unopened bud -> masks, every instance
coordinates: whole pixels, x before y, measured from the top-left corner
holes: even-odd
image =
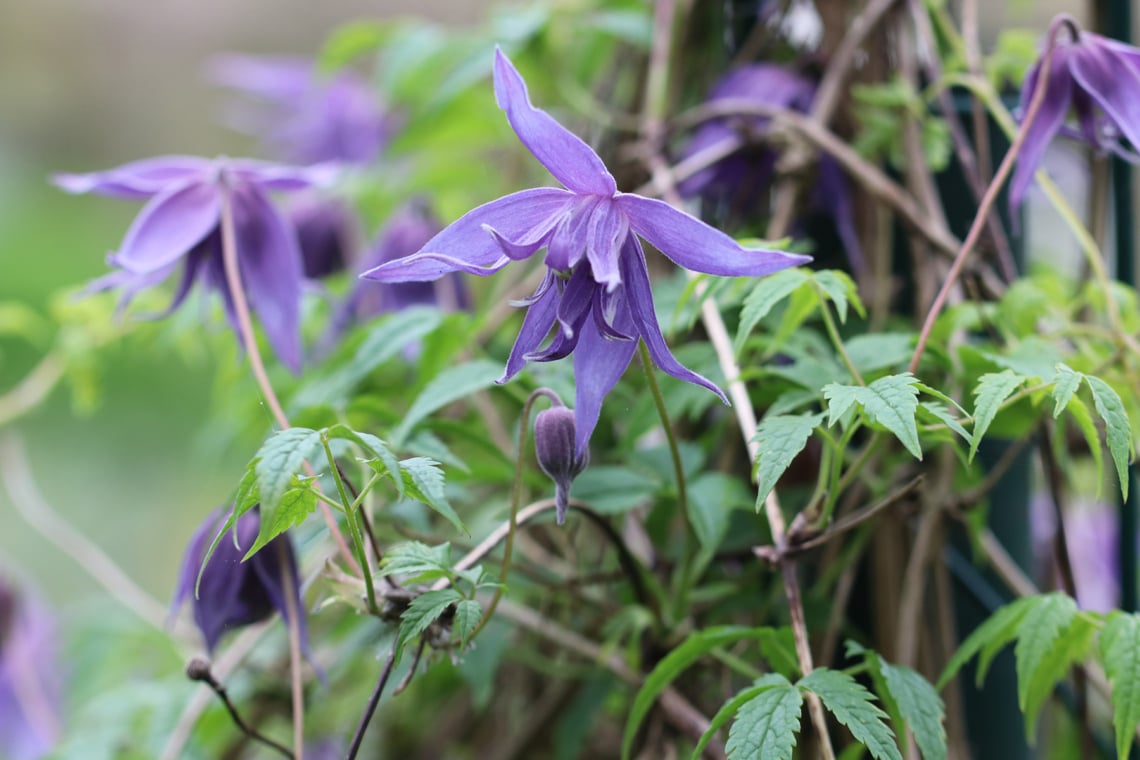
[[[576,432],[574,411],[560,405],[543,411],[536,416],[534,432],[536,455],[540,468],[555,481],[557,518],[558,525],[564,523],[569,504],[570,489],[573,479],[585,469],[589,461],[588,451],[583,451],[580,457],[576,452]]]

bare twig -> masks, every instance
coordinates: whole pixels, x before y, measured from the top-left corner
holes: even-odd
[[[354,760],[358,753],[368,726],[374,714],[385,686],[391,675],[394,666],[397,648],[396,644],[393,644],[377,683],[370,697],[352,740],[345,760]]]
[[[221,700],[231,718],[241,732],[251,739],[268,747],[288,758],[294,758],[294,754],[286,747],[266,736],[250,725],[245,722],[230,699],[225,688],[214,676],[211,672],[209,662],[200,658],[193,658],[187,666],[186,673],[191,680],[203,683]]]

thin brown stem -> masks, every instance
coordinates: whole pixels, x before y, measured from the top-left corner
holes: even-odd
[[[216,695],[223,704],[231,718],[240,731],[250,739],[266,746],[288,758],[294,758],[294,754],[287,747],[264,735],[250,725],[243,719],[230,699],[224,686],[212,674],[209,663],[201,659],[195,658],[187,665],[186,674],[191,680],[203,683]]]
[[[394,643],[376,685],[370,697],[352,740],[346,756],[346,760],[355,760],[359,750],[368,726],[375,712],[384,689],[391,676],[395,661],[397,647]]]

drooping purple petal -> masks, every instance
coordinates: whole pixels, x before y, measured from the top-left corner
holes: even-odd
[[[577,193],[610,197],[616,192],[615,180],[592,148],[546,113],[531,104],[525,82],[504,53],[496,47],[494,66],[494,85],[498,106],[507,113],[508,120],[521,141],[540,162],[567,188]]]
[[[575,413],[576,423],[576,452],[580,457],[588,451],[588,443],[599,418],[602,400],[613,389],[629,365],[637,346],[637,341],[619,341],[607,339],[600,334],[592,319],[583,321],[574,355],[574,373],[576,389]],[[620,307],[615,320],[615,327],[623,333],[636,333],[627,307]]]
[[[573,193],[555,188],[538,188],[513,193],[477,207],[447,227],[426,244],[420,253],[378,266],[360,276],[386,282],[399,282],[433,280],[453,271],[462,271],[478,275],[491,274],[506,265],[510,260],[503,252],[495,238],[483,229],[484,225],[492,227],[500,236],[513,240],[520,239],[533,229],[543,224],[576,197]]]
[[[341,170],[336,164],[324,163],[307,166],[295,166],[248,159],[229,160],[226,165],[226,171],[251,184],[256,184],[264,190],[283,191],[293,191],[316,187],[324,187],[333,184]]]
[[[1049,144],[1064,124],[1072,98],[1073,80],[1069,73],[1068,65],[1069,49],[1059,46],[1054,52],[1045,94],[1034,121],[1018,155],[1013,176],[1010,183],[1009,198],[1011,207],[1016,208],[1020,205],[1036,170]],[[1040,68],[1036,67],[1027,75],[1023,85],[1021,102],[1027,107],[1037,86]]]
[[[758,276],[765,275],[810,261],[812,257],[778,251],[743,248],[727,235],[661,201],[632,194],[621,193],[616,196],[615,203],[627,214],[631,229],[677,264],[693,271],[725,276]]]
[[[541,294],[527,309],[520,331],[507,362],[503,375],[495,382],[499,384],[506,383],[518,373],[525,366],[528,355],[536,351],[549,332],[554,323],[559,302],[558,288],[548,280],[538,287]]]
[[[1105,113],[1134,148],[1140,148],[1140,71],[1104,46],[1096,44],[1083,44],[1072,48],[1069,69],[1075,81]]]
[[[567,207],[557,220],[549,239],[545,262],[549,268],[561,271],[568,271],[575,267],[586,253],[587,241],[586,235],[590,218],[599,205],[608,201],[597,196],[579,196],[574,204]]]
[[[627,289],[630,313],[636,330],[644,341],[655,364],[668,374],[680,380],[702,386],[717,394],[724,403],[728,405],[728,399],[720,388],[710,381],[680,364],[669,350],[656,319],[647,267],[640,245],[636,240],[631,240],[621,256],[623,280]]]
[[[238,258],[244,287],[255,312],[276,355],[292,371],[299,374],[301,363],[301,347],[299,319],[302,274],[300,253],[295,233],[282,215],[257,186],[247,185],[233,188],[233,199]]]
[[[574,336],[584,316],[590,308],[597,288],[597,284],[588,267],[580,267],[575,270],[563,287],[560,301],[557,312],[557,317],[563,334],[568,338]]]
[[[196,245],[219,225],[220,205],[217,189],[210,184],[194,183],[174,187],[152,198],[141,211],[128,230],[116,258],[117,265],[138,273],[153,272],[170,264]]]
[[[53,182],[63,190],[76,194],[91,193],[131,200],[142,200],[167,190],[173,185],[185,183],[206,175],[211,170],[211,162],[207,159],[189,156],[163,156],[129,163],[107,171],[86,174],[64,173],[53,175]]]

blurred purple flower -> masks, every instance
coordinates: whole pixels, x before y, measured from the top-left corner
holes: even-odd
[[[656,364],[671,376],[706,387],[728,402],[716,385],[681,365],[670,353],[656,320],[649,279],[639,235],[683,267],[710,274],[760,276],[808,261],[807,257],[775,251],[744,249],[731,238],[659,200],[618,192],[614,178],[591,147],[531,104],[524,81],[501,50],[495,50],[494,81],[497,102],[524,146],[568,189],[539,188],[513,193],[472,210],[427,242],[418,253],[377,267],[363,276],[386,282],[431,281],[456,270],[484,276],[546,248],[547,277],[525,304],[529,307],[500,383],[508,381],[529,361],[553,361],[574,353],[576,436],[576,452],[583,453],[599,418],[602,399],[614,387],[631,360],[639,338],[644,340]],[[540,350],[540,345],[557,322],[557,332],[551,344]]]
[[[54,621],[37,601],[19,593],[0,577],[0,756],[6,760],[35,760],[48,754],[59,736],[61,725],[61,685],[57,665],[56,636]]]
[[[308,279],[322,279],[345,269],[349,259],[352,242],[353,221],[349,210],[342,201],[305,193],[292,199],[286,204],[285,213],[292,227],[296,230],[304,277]]]
[[[1054,48],[1043,101],[1018,156],[1009,192],[1011,207],[1019,207],[1050,142],[1060,133],[1078,137],[1100,152],[1111,152],[1133,161],[1138,159],[1136,152],[1140,147],[1140,49],[1081,29],[1069,16],[1059,16],[1053,23],[1067,26],[1072,36],[1068,40],[1059,35]],[[1020,108],[1022,114],[1027,110],[1038,82],[1043,57],[1028,72],[1021,89]],[[1067,129],[1065,122],[1070,110],[1076,113],[1078,130]],[[1123,137],[1131,146],[1128,151],[1119,143]]]
[[[1116,510],[1113,505],[1102,502],[1074,502],[1063,515],[1066,537],[1077,593],[1077,600],[1082,609],[1099,612],[1107,612],[1117,607],[1120,593],[1119,530]],[[1056,534],[1056,511],[1052,501],[1047,494],[1037,494],[1031,502],[1030,511],[1031,533],[1038,557],[1049,561],[1040,563],[1049,569],[1055,565],[1053,544]]]
[[[220,231],[223,196],[228,192],[232,205],[240,269],[246,295],[279,359],[296,373],[302,364],[299,319],[302,267],[296,231],[269,198],[269,191],[297,191],[331,180],[328,167],[299,168],[246,160],[169,156],[139,161],[100,173],[56,175],[56,185],[71,193],[95,193],[123,199],[148,201],[128,230],[119,251],[108,257],[108,263],[119,269],[91,284],[91,290],[121,289],[120,310],[140,291],[162,282],[182,264],[180,282],[166,315],[180,306],[196,279],[222,294],[227,318],[237,332],[236,317],[224,270]]]
[[[732,215],[750,214],[774,180],[778,154],[766,145],[748,145],[685,179],[678,188],[684,197],[702,197],[711,203],[721,205]],[[782,66],[766,63],[744,65],[728,73],[713,87],[706,102],[715,104],[719,101],[751,101],[761,106],[809,112],[816,93],[816,83],[809,78]],[[850,191],[845,175],[835,160],[827,153],[819,158],[816,180],[810,198],[811,210],[825,214],[832,219],[853,271],[859,274],[864,268],[861,248],[855,231]],[[742,131],[759,132],[767,125],[768,119],[761,116],[716,118],[705,122],[695,131],[683,154],[687,158],[719,144],[738,139]]]
[[[288,622],[289,616],[286,594],[292,593],[292,607],[300,613],[299,623],[303,648],[308,649],[306,625],[300,593],[300,583],[294,552],[288,534],[282,534],[272,540],[246,561],[241,561],[249,547],[253,545],[259,533],[260,517],[257,510],[251,510],[238,518],[235,528],[237,547],[231,535],[222,536],[201,573],[198,595],[194,594],[203,560],[211,543],[228,516],[228,510],[224,507],[212,512],[192,536],[185,553],[173,602],[173,609],[177,611],[187,599],[191,600],[194,620],[203,636],[208,650],[212,652],[225,632],[263,620],[275,610]],[[282,554],[289,573],[288,584],[283,573]]]
[[[261,57],[238,55],[218,56],[211,64],[212,78],[221,85],[243,92],[260,101],[263,108],[254,113],[238,114],[236,126],[245,131],[263,137],[271,154],[291,163],[306,164],[332,161],[355,164],[369,163],[379,155],[398,128],[399,120],[382,106],[375,92],[364,79],[347,70],[325,74],[310,60],[292,57]]]

